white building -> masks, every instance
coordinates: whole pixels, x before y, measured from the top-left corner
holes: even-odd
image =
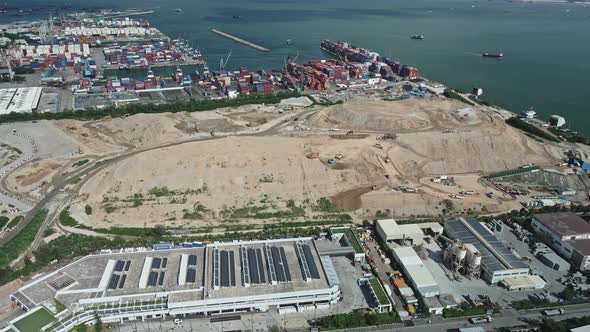
[[[416,252],[412,247],[391,248],[391,249],[395,258],[400,264],[406,277],[417,292],[419,292],[421,296],[428,298],[429,297],[434,297],[440,295],[440,288],[434,279],[431,273]]]
[[[424,241],[425,231],[435,234],[441,234],[443,231],[443,226],[434,222],[415,224],[406,224],[398,225],[394,219],[387,219],[385,220],[378,220],[376,223],[376,230],[381,239],[387,242],[395,241],[396,242],[402,243],[410,241],[412,245],[421,245]]]
[[[0,114],[8,114],[13,112],[18,113],[29,113],[35,110],[37,110],[42,92],[42,87],[31,87],[29,88],[20,88],[0,89]]]
[[[546,244],[553,248],[556,252],[567,259],[571,260],[571,265],[583,271],[590,268],[590,224],[580,217],[572,213],[548,213],[544,214],[535,214],[532,219],[531,225],[536,234],[543,234],[546,238]]]
[[[561,116],[557,115],[552,115],[550,118],[550,124],[556,127],[561,127],[566,124],[565,118]]]
[[[326,259],[320,257],[312,238],[297,238],[210,244],[206,247],[163,250],[135,250],[131,248],[111,253],[86,256],[54,272],[35,279],[10,296],[12,301],[27,311],[41,307],[50,308],[56,300],[64,304],[66,309],[60,313],[52,311],[53,319],[45,325],[47,331],[67,331],[76,325],[94,322],[97,314],[103,322],[120,322],[192,315],[206,316],[227,313],[254,312],[277,310],[279,314],[313,310],[317,308],[325,309],[339,300],[340,296],[339,282],[332,264],[325,264]],[[23,316],[12,319],[9,327],[13,328]]]

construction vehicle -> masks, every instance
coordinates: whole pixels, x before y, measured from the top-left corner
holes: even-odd
[[[566,312],[565,311],[563,308],[560,308],[556,309],[547,309],[542,311],[542,314],[546,316],[551,316],[562,315]]]
[[[331,158],[327,160],[328,164],[333,165],[337,162],[336,161],[334,158]]]
[[[338,153],[333,157],[336,159],[340,160],[345,156],[341,153]]]
[[[375,143],[377,144],[374,144],[374,147],[381,149],[383,149],[383,145],[379,143]]]
[[[386,157],[384,160],[384,162],[389,164],[391,161],[389,157]]]
[[[469,323],[470,321],[473,325],[474,324],[488,323],[492,321],[492,317],[489,315],[488,315],[484,317],[475,317],[469,318]]]

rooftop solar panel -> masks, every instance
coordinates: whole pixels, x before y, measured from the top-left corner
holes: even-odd
[[[303,249],[305,256],[309,269],[311,277],[311,278],[316,279],[320,279],[320,277],[316,262],[315,261],[312,251],[309,245],[303,245]]]
[[[125,274],[124,273],[121,277],[118,287],[120,289],[122,289],[124,286],[126,279],[127,275]]]
[[[162,263],[161,268],[164,269],[168,266],[167,265],[168,257],[167,259],[166,257],[162,259]]]
[[[123,270],[124,267],[125,261],[118,260],[115,265],[114,270],[118,272],[124,271]]]
[[[283,267],[280,263],[279,257],[280,255],[277,247],[271,247],[271,255],[272,263],[274,266],[277,279],[280,282],[286,282],[286,278]]]
[[[128,262],[127,260],[124,268],[124,271],[128,271],[129,270],[131,261],[129,259]]]
[[[282,261],[285,272],[286,280],[288,281],[292,281],[292,280],[288,264],[288,260],[287,262],[285,251],[283,247],[280,247],[280,249],[281,261]]]
[[[196,281],[196,269],[192,268],[188,268],[187,270],[186,281],[188,283],[195,283]]]
[[[236,286],[235,269],[235,262],[234,251],[230,251],[229,254],[229,267],[230,281],[230,285],[231,287],[235,287]]]
[[[153,258],[151,268],[154,269],[159,269],[161,264],[161,258]]]
[[[459,239],[464,243],[473,244],[480,252],[482,256],[482,264],[491,270],[502,270],[510,268],[502,263],[480,240],[478,237],[459,220],[452,220],[447,222],[446,227]],[[512,268],[528,268],[528,266],[523,260],[518,258],[507,249],[497,238],[481,225],[477,219],[468,219],[467,222],[492,248],[502,256],[504,260],[508,262]]]
[[[260,283],[260,279],[258,266],[258,262],[256,256],[256,252],[254,249],[250,248],[248,250],[247,248],[248,258],[248,262],[251,281],[251,282],[255,284],[259,284]]]
[[[263,262],[262,257],[262,250],[259,248],[257,248],[256,251],[257,262],[258,272],[260,280],[259,283],[263,284],[266,283],[266,278],[264,272]]]
[[[195,255],[189,255],[188,264],[190,266],[196,266],[197,264],[197,256]]]
[[[158,285],[161,286],[163,285],[165,273],[166,272],[162,271],[159,274]]]
[[[113,274],[111,277],[108,287],[110,289],[116,289],[119,281],[120,276],[116,274]]]
[[[224,250],[225,251],[221,251],[220,256],[221,281],[221,287],[229,287],[229,264],[228,252]]]
[[[150,272],[148,280],[148,286],[152,287],[157,285],[158,272],[152,272],[154,271]]]

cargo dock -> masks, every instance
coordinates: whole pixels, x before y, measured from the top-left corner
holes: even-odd
[[[270,51],[270,49],[264,47],[245,40],[227,33],[221,31],[216,29],[211,29],[212,32],[237,42],[261,51],[266,52]]]

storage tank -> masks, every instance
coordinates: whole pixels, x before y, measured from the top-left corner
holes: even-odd
[[[476,252],[472,257],[471,263],[470,261],[471,266],[476,267],[481,265],[481,260],[482,258],[480,253],[478,252]]]
[[[455,256],[460,260],[466,259],[465,258],[467,254],[467,251],[463,245],[461,245],[455,247],[454,252]]]

